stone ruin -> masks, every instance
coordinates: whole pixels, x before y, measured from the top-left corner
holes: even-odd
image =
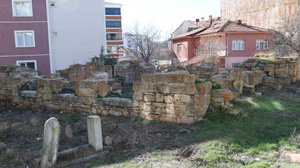
[[[241,94],[255,95],[255,86],[260,85],[264,85],[279,90],[283,87],[300,80],[299,60],[287,58],[280,58],[273,61],[262,59],[250,59],[242,63],[238,64],[236,68],[222,69],[212,64],[207,64],[200,66],[188,66],[184,72],[183,67],[170,67],[165,70],[169,72],[155,72],[153,66],[141,64],[134,60],[125,60],[121,61],[113,68],[110,66],[104,66],[98,63],[89,63],[85,65],[74,65],[65,70],[59,71],[55,74],[51,74],[47,76],[38,76],[38,72],[26,68],[11,66],[0,67],[0,106],[14,106],[18,107],[33,106],[45,106],[52,109],[81,113],[94,114],[109,114],[117,116],[137,116],[151,120],[156,120],[190,124],[202,119],[209,107],[216,108],[221,106],[225,108],[230,108],[231,106],[229,102]],[[133,96],[130,98],[122,97],[125,84],[132,88]],[[122,76],[123,82],[118,81]]]

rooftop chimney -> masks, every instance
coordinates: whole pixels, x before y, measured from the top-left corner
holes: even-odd
[[[213,21],[212,15],[209,15],[209,24],[212,25]]]
[[[200,19],[196,19],[196,28],[199,28],[200,27],[199,20]]]

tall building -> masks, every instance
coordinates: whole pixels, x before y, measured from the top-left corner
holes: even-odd
[[[24,66],[41,71],[47,74],[59,70],[64,69],[71,65],[76,63],[83,64],[90,61],[92,57],[100,53],[101,46],[106,47],[105,30],[105,7],[104,0],[91,0],[87,1],[77,0],[68,1],[64,0],[1,0],[0,5],[0,66],[7,65],[15,65]]]
[[[269,29],[275,28],[278,24],[282,20],[287,17],[295,17],[296,15],[300,10],[300,0],[221,0],[221,13],[222,19],[229,20],[241,20],[249,25],[256,26]]]
[[[111,3],[105,2],[105,8],[106,28],[106,33],[107,55],[110,57],[121,57],[124,55],[120,52],[119,48],[123,46],[122,31],[122,21],[121,10],[122,4]]]
[[[46,73],[50,73],[50,60],[48,28],[47,9],[47,2],[44,0],[1,0],[0,3],[0,66],[7,65],[14,65],[25,66],[42,71]]]

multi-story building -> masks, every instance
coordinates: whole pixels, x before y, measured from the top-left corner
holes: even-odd
[[[0,5],[0,65],[13,65],[26,66],[38,70],[47,74],[56,70],[64,69],[73,64],[78,63],[82,64],[88,62],[94,56],[100,53],[101,46],[106,47],[105,30],[105,9],[104,0],[91,0],[87,1],[77,0],[68,1],[62,0],[1,0]]]
[[[25,66],[42,71],[49,74],[51,69],[50,65],[49,38],[48,34],[47,3],[45,0],[1,0],[0,5],[0,66],[5,65],[14,65]]]
[[[222,19],[227,20],[241,20],[249,25],[256,26],[269,29],[272,29],[276,27],[278,23],[287,17],[300,17],[296,15],[300,13],[300,0],[221,0],[221,15]]]
[[[122,4],[120,4],[105,2],[105,8],[106,28],[106,33],[107,55],[110,57],[121,57],[124,55],[120,51],[119,49],[123,46],[122,31],[122,21],[121,10]]]

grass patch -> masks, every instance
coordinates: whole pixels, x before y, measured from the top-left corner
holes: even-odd
[[[300,124],[299,120],[294,118],[283,116],[279,116],[274,113],[281,110],[288,111],[293,111],[300,114],[300,100],[294,99],[288,102],[284,102],[277,100],[280,98],[268,98],[258,97],[253,99],[256,106],[252,103],[245,103],[237,107],[242,108],[243,112],[238,116],[228,116],[224,110],[214,111],[207,113],[207,118],[211,121],[204,128],[189,135],[189,141],[193,143],[198,143],[202,141],[210,141],[214,139],[229,139],[224,142],[214,142],[204,147],[208,151],[204,156],[205,159],[211,163],[223,162],[227,160],[231,160],[230,156],[230,152],[245,153],[248,155],[258,157],[270,152],[278,151],[283,145],[294,149],[299,149],[298,146],[288,141],[288,139],[293,133],[295,127],[299,128]],[[254,164],[253,167],[258,166]]]

